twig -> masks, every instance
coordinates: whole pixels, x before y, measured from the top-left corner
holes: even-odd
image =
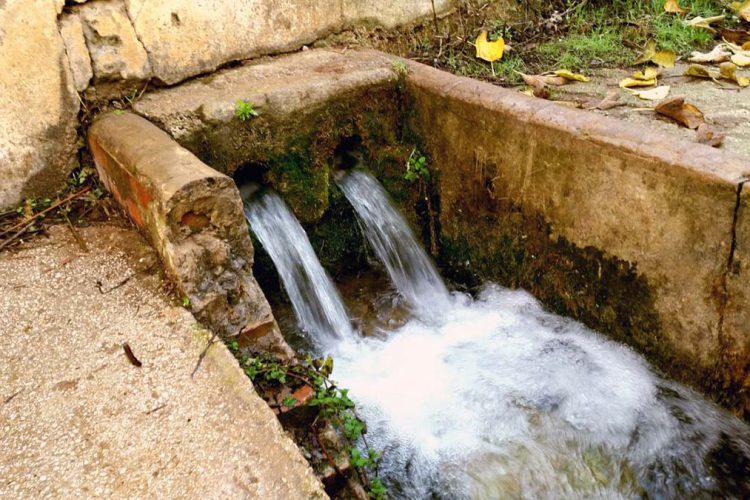
[[[142,363],[134,354],[128,343],[127,342],[123,344],[123,348],[124,352],[130,363],[136,367],[141,367]]]
[[[310,428],[317,443],[329,463],[334,469],[338,476],[343,477],[343,473],[331,456],[320,438],[316,428],[313,424]]]
[[[216,339],[218,335],[215,331],[209,340],[207,345],[204,349],[200,354],[197,362],[191,374],[192,379],[197,372],[210,347],[215,343],[215,339]]]
[[[82,189],[55,203],[49,207],[34,215],[29,220],[24,220],[7,230],[0,232],[0,236],[1,236],[14,231],[20,227],[27,225],[27,222],[37,219],[64,204],[78,197],[91,189],[93,185],[88,185]]]
[[[23,391],[21,389],[7,397],[4,401],[4,404],[8,404],[10,402]]]
[[[105,291],[102,288],[103,285],[101,281],[97,281],[96,284],[101,294],[105,295],[108,294],[124,285],[138,273],[132,273],[115,285]]]
[[[88,253],[87,245],[73,225],[66,213],[65,219],[70,230],[74,238],[77,242],[81,249],[84,253]]]
[[[431,0],[433,16],[434,25],[436,33],[437,33],[439,29],[438,26],[438,17],[437,17],[435,5],[434,0]]]
[[[167,405],[168,404],[164,403],[144,413],[147,415],[149,415],[154,413],[166,407]]]

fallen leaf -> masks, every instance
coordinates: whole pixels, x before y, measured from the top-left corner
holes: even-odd
[[[671,87],[669,86],[660,86],[653,89],[642,91],[633,91],[633,94],[638,97],[645,100],[659,101],[665,99],[668,95],[670,91]]]
[[[750,56],[742,54],[735,54],[731,56],[731,62],[740,67],[746,67],[750,66]]]
[[[704,115],[699,109],[691,104],[685,103],[685,97],[673,97],[657,104],[654,108],[656,112],[672,119],[684,126],[691,129],[697,129],[704,121]]]
[[[750,77],[746,77],[737,75],[737,65],[732,62],[725,62],[720,65],[720,74],[722,78],[729,80],[734,82],[741,87],[745,87],[750,86]]]
[[[677,0],[667,0],[664,6],[664,11],[668,13],[681,14],[686,14],[687,10],[683,9],[679,4]]]
[[[731,4],[731,8],[737,13],[737,15],[746,21],[750,21],[750,0],[746,0],[743,2],[736,1]]]
[[[656,85],[656,79],[648,80],[643,80],[632,78],[626,78],[619,83],[620,88],[645,87],[652,86]]]
[[[505,46],[504,40],[502,37],[495,41],[488,41],[488,32],[483,30],[475,41],[476,53],[476,57],[489,62],[493,62],[502,58]]]
[[[676,53],[670,50],[657,51],[657,46],[655,40],[650,40],[644,49],[642,54],[635,62],[635,64],[641,64],[649,62],[652,62],[658,65],[666,68],[670,68],[674,67],[677,57]]]
[[[724,135],[720,133],[710,125],[705,123],[700,124],[696,130],[696,141],[699,143],[708,145],[712,147],[720,147],[724,139]]]
[[[589,82],[590,80],[589,78],[581,74],[574,73],[568,70],[563,69],[554,71],[554,74],[567,80],[574,81],[585,82]]]
[[[609,93],[604,99],[600,100],[594,100],[588,101],[582,105],[584,109],[591,109],[606,110],[625,105],[626,103],[620,101],[620,97],[618,92],[614,91]]]
[[[711,52],[704,53],[697,51],[693,51],[688,61],[699,63],[720,63],[729,60],[731,54],[728,52],[723,44],[719,44]]]
[[[522,74],[522,77],[525,83],[531,87],[532,91],[532,95],[539,98],[548,99],[550,95],[549,90],[545,81],[543,77],[538,76],[534,75],[528,75]]]
[[[659,73],[659,69],[649,66],[642,71],[638,71],[632,74],[632,78],[639,80],[654,80],[658,77]]]
[[[558,101],[556,100],[552,102],[554,102],[557,104],[567,107],[574,108],[581,108],[582,106],[580,102],[572,101]]]
[[[692,64],[684,71],[684,76],[689,76],[693,77],[711,79],[716,80],[722,75],[717,71],[698,64]]]
[[[566,85],[569,81],[563,77],[552,74],[553,75],[528,75],[520,72],[517,74],[520,74],[527,85],[534,86],[536,81],[542,81],[545,85],[558,86]]]
[[[746,50],[750,51],[750,41],[743,43],[742,47],[742,50]]]
[[[706,18],[699,16],[685,22],[688,26],[696,28],[702,28],[713,32],[716,30],[710,25],[712,24],[721,21],[725,19],[725,15],[720,15]]]
[[[720,28],[720,35],[722,39],[728,42],[740,45],[747,43],[750,48],[750,33],[744,30],[727,28]]]

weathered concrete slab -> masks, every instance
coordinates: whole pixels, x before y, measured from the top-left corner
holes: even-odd
[[[270,307],[252,274],[253,251],[243,213],[242,203],[237,188],[232,179],[210,168],[176,143],[165,133],[141,117],[126,112],[121,115],[111,114],[99,117],[89,131],[89,145],[102,181],[124,207],[135,223],[146,232],[158,251],[167,269],[195,314],[222,335],[248,334],[261,346],[285,356],[291,356],[291,352],[284,342],[273,317]]]
[[[78,138],[77,133],[79,103],[66,57],[64,44],[57,27],[58,2],[51,0],[8,0],[0,3],[0,98],[0,209],[14,205],[26,197],[50,195],[62,186],[71,170],[77,165]]]
[[[90,252],[83,253],[67,227],[52,227],[49,239],[39,239],[17,252],[0,254],[0,334],[3,343],[0,352],[0,488],[1,498],[324,498],[323,489],[293,443],[284,433],[272,412],[258,396],[233,357],[220,342],[213,345],[198,369],[192,374],[210,336],[186,310],[171,303],[162,291],[164,283],[155,270],[157,256],[133,228],[98,226],[78,230]],[[127,342],[142,365],[139,369],[129,363],[121,347]]]
[[[412,63],[406,85],[414,112],[411,123],[423,138],[439,176],[443,245],[450,245],[454,255],[460,247],[483,268],[481,275],[492,277],[514,268],[522,274],[507,279],[546,297],[548,305],[579,318],[640,348],[670,373],[717,393],[717,380],[731,380],[732,392],[750,382],[746,346],[750,323],[722,321],[722,287],[731,246],[737,187],[750,171],[748,162],[710,147],[683,142],[612,119],[534,99],[484,83],[457,77]],[[728,352],[744,351],[742,360],[730,369],[724,363]],[[747,291],[750,281],[741,268],[733,282]],[[727,400],[739,412],[747,402],[746,394],[741,404]],[[555,269],[571,270],[558,282]]]
[[[329,50],[308,50],[270,60],[250,63],[243,66],[222,71],[210,76],[192,81],[180,86],[148,93],[134,104],[134,110],[166,130],[178,141],[207,129],[226,124],[235,129],[246,129],[252,127],[252,120],[244,122],[235,117],[236,101],[240,99],[250,102],[261,116],[268,116],[277,121],[286,116],[299,114],[306,115],[317,113],[329,100],[379,85],[395,83],[397,76],[393,71],[389,57],[376,52],[349,51],[342,53]]]

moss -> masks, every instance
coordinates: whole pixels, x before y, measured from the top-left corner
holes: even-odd
[[[512,288],[522,288],[529,291],[554,313],[575,318],[591,328],[633,347],[659,366],[674,368],[680,365],[677,354],[671,342],[660,334],[660,326],[649,285],[632,264],[609,256],[592,247],[580,248],[561,237],[554,237],[549,226],[541,216],[525,214],[517,207],[507,204],[496,211],[503,216],[486,215],[467,222],[450,216],[450,230],[441,235],[440,264],[451,279],[471,287],[490,281]]]

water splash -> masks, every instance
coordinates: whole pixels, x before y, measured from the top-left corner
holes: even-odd
[[[368,425],[368,444],[385,452],[381,471],[390,479],[392,493],[399,498],[649,498],[742,497],[750,492],[750,432],[748,426],[688,389],[654,375],[642,357],[570,320],[547,313],[529,293],[487,286],[477,299],[455,294],[439,325],[414,319],[400,329],[358,342],[342,342],[337,347],[335,378],[351,390]]]
[[[304,230],[278,194],[269,191],[245,202],[245,215],[253,231],[273,261],[280,276],[294,309],[300,328],[310,334],[313,341],[320,347],[324,348],[343,338],[351,338],[353,333],[349,317],[337,290],[317,258]]]
[[[413,309],[424,317],[440,315],[450,301],[450,295],[444,283],[424,249],[417,241],[408,225],[394,206],[387,193],[373,176],[360,169],[355,169],[338,179],[338,183],[363,225],[365,234],[378,257],[385,267],[394,285]]]

